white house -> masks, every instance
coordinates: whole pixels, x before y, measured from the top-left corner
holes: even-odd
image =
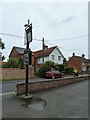
[[[56,46],[48,48],[49,47],[45,45],[44,47],[44,51],[42,50],[37,51],[33,52],[34,54],[34,58],[35,68],[38,68],[39,65],[43,63],[43,55],[44,57],[44,63],[47,61],[53,61],[53,62],[58,64],[62,64],[63,62],[64,57],[59,48]]]

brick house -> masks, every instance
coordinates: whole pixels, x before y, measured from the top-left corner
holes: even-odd
[[[22,58],[23,61],[24,59],[24,52],[25,48],[18,47],[14,46],[11,51],[9,57],[10,58],[18,58],[16,59],[21,58]],[[32,65],[34,65],[34,54],[32,54]]]
[[[74,52],[72,56],[67,63],[67,64],[68,67],[72,67],[78,70],[78,72],[85,72],[87,70],[87,66],[89,66],[89,61],[88,63],[89,60],[85,58],[85,57],[84,53],[82,56],[76,56]]]
[[[33,52],[34,54],[34,64],[35,70],[39,68],[37,67],[41,66],[39,65],[43,63],[43,55],[44,57],[44,63],[47,61],[53,61],[54,63],[61,64],[63,63],[64,56],[63,55],[57,46],[55,46],[48,48],[48,46],[44,45],[44,51],[42,50],[37,51]]]

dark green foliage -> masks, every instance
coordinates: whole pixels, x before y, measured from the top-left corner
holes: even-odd
[[[34,74],[34,75],[39,76],[40,75],[39,71],[35,71]]]
[[[1,49],[5,49],[5,45],[2,41]]]
[[[39,72],[41,77],[45,77],[45,72],[52,70],[51,69],[51,67],[46,64],[42,64],[39,69]]]
[[[0,38],[0,47],[2,50],[5,49],[5,43],[1,41],[3,40]],[[0,57],[1,55],[0,59],[2,61],[6,58],[3,54],[3,57],[1,54],[3,53],[0,52]]]
[[[3,68],[22,68],[23,66],[23,61],[20,57],[19,59],[14,58],[10,58],[7,63],[2,65]]]
[[[65,74],[72,74],[74,72],[74,68],[70,67],[65,67],[64,72],[65,70]]]
[[[4,56],[2,56],[2,61],[5,60],[6,57]]]
[[[1,41],[3,40],[0,38],[0,47],[2,50],[5,49],[5,43]]]
[[[64,58],[63,63],[63,64],[66,68],[67,65],[67,61],[66,58]]]
[[[66,60],[65,63],[60,65],[61,64],[54,64],[54,62],[48,61],[46,63],[42,64],[41,65],[39,68],[38,72],[36,72],[34,73],[41,77],[45,77],[45,73],[48,71],[50,71],[53,67],[53,71],[54,69],[64,73],[65,74],[72,74],[74,70],[74,68],[70,67],[66,67]]]
[[[55,69],[61,72],[65,70],[64,69],[65,65],[61,64],[62,65],[56,64],[55,67]]]
[[[24,60],[23,62],[22,58],[19,58],[19,65],[21,69],[24,65]]]
[[[55,66],[54,63],[55,62],[47,61],[48,62],[44,63],[52,68]]]
[[[48,61],[47,62],[41,65],[39,69],[40,78],[41,77],[45,77],[45,72],[52,70],[50,69],[54,67],[54,62]]]
[[[90,71],[90,66],[87,66],[86,74],[87,73]]]

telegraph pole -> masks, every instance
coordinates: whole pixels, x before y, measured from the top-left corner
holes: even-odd
[[[26,96],[28,95],[28,74],[29,73],[28,70],[29,70],[29,66],[31,61],[30,61],[30,57],[32,58],[32,55],[30,49],[29,49],[29,43],[32,42],[32,23],[30,24],[30,20],[28,20],[28,24],[26,24],[24,26],[25,27],[25,32],[26,32],[26,48],[24,52],[24,64],[26,65],[26,93],[25,94],[26,94]],[[31,56],[30,56],[31,55]]]
[[[44,63],[44,46],[45,46],[44,42],[44,38],[43,37],[42,42],[43,52],[42,63]]]

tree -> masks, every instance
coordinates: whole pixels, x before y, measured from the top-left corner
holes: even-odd
[[[52,70],[50,69],[52,68],[56,68],[54,66],[54,62],[48,61],[42,64],[41,65],[39,68],[39,73],[40,77],[45,77],[45,72]]]
[[[2,38],[0,38],[0,47],[2,50],[5,49],[5,45],[3,41],[2,43]],[[2,52],[0,52],[0,61],[3,61],[5,58],[4,54],[2,57]]]
[[[10,58],[7,62],[7,63],[2,65],[3,68],[22,68],[23,66],[23,61],[20,57],[19,59],[15,58]]]
[[[66,58],[64,58],[63,63],[63,64],[66,68],[67,65],[67,61]]]

